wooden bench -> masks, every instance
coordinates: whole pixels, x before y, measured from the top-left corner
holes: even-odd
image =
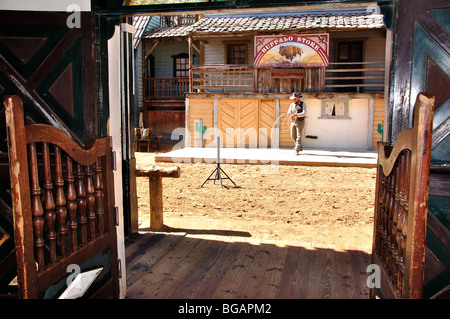
[[[162,191],[163,193],[162,179],[163,177],[180,178],[180,167],[173,167],[169,168],[153,166],[148,167],[144,167],[136,166],[136,177],[149,177],[149,187],[150,209],[150,228],[156,230],[162,228],[163,224],[163,202]]]

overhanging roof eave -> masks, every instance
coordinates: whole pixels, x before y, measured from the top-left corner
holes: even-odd
[[[357,28],[351,27],[353,28],[304,28],[300,29],[298,28],[294,29],[276,30],[262,30],[252,31],[230,32],[191,32],[190,37],[191,35],[194,39],[198,39],[215,36],[217,37],[248,36],[260,35],[279,34],[293,34],[320,33],[329,32],[348,31],[346,32],[365,30],[386,30],[386,27],[368,28]]]

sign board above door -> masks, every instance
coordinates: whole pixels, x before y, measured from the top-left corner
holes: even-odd
[[[324,67],[328,65],[329,33],[321,34],[284,35],[260,36],[255,36],[255,48],[254,67],[289,67],[293,68],[302,67]]]

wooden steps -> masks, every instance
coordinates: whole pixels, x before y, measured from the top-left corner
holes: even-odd
[[[364,299],[369,297],[369,290],[366,285],[367,276],[366,269],[370,262],[370,248],[341,249],[333,246],[320,246],[311,244],[293,245],[289,243],[262,242],[252,238],[238,237],[194,235],[183,233],[140,233],[128,238],[126,242],[127,274],[127,298],[132,299],[316,299],[330,298],[335,299]]]

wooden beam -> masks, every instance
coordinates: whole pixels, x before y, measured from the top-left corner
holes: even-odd
[[[189,92],[192,92],[193,84],[193,73],[192,68],[193,62],[192,45],[193,47],[192,41],[192,37],[189,37],[188,40],[189,59]]]
[[[150,50],[146,53],[145,58],[146,59],[152,52],[155,48],[159,42],[160,41],[156,41]]]
[[[303,69],[290,69],[292,68],[284,69],[280,69],[274,68],[271,70],[271,74],[272,78],[290,78],[303,79],[303,78],[305,74],[305,70]]]
[[[198,98],[203,99],[216,98],[251,99],[289,99],[290,93],[265,93],[243,92],[224,93],[212,92],[203,92],[199,93],[187,93],[186,96],[188,98]],[[377,98],[384,99],[384,93],[362,93],[350,92],[342,93],[336,92],[324,93],[326,92],[318,93],[312,92],[306,93],[302,93],[304,99],[312,98],[315,99],[326,99],[337,98],[354,99],[358,99],[365,98],[363,99]]]
[[[194,49],[200,54],[201,54],[201,52],[199,48],[197,48],[193,43],[191,44]]]
[[[172,167],[168,168],[155,166],[147,167],[142,167],[138,166],[136,169],[136,176],[139,177],[147,177],[154,174],[158,174],[162,177],[169,177],[176,178],[180,177],[180,168],[178,167]]]
[[[386,70],[383,68],[363,68],[359,69],[326,69],[326,73],[345,72],[383,72]]]

